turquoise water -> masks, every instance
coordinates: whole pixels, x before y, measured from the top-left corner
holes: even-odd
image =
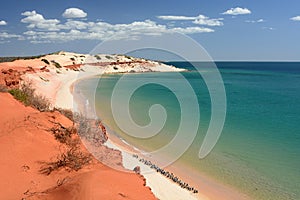
[[[217,63],[225,85],[227,100],[227,116],[222,134],[217,144],[211,153],[204,159],[198,159],[198,152],[208,127],[211,111],[210,97],[205,84],[200,75],[188,63],[179,62],[170,64],[191,70],[181,74],[189,81],[197,96],[201,113],[197,135],[193,143],[174,165],[178,163],[187,165],[200,173],[207,175],[220,182],[234,187],[255,199],[300,199],[300,105],[300,63],[253,63],[233,62]],[[106,75],[99,78],[92,78],[78,83],[79,88],[87,97],[92,98],[91,85],[98,84],[95,100],[98,116],[113,130],[128,142],[144,150],[153,150],[163,147],[174,137],[179,126],[181,113],[178,100],[172,91],[165,87],[157,84],[148,84],[141,87],[132,95],[129,106],[132,119],[141,126],[147,125],[150,121],[148,111],[152,104],[160,104],[166,109],[168,116],[165,124],[161,131],[156,136],[146,139],[139,139],[129,136],[119,129],[113,118],[111,111],[111,94],[116,83],[122,75]],[[147,73],[143,74],[133,74],[127,75],[127,81],[153,81],[163,80],[177,87],[175,92],[187,99],[190,98],[184,87],[178,84],[178,78],[172,73]],[[203,73],[209,73],[209,63],[197,63],[203,67]],[[123,99],[118,99],[118,103],[123,104]],[[188,121],[195,120],[191,116]],[[188,129],[185,134],[190,134]],[[126,89],[122,92],[127,93]]]

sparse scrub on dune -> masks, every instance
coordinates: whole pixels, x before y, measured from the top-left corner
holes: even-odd
[[[59,127],[52,127],[50,130],[53,134],[56,140],[57,140],[61,143],[69,145],[72,143],[72,135],[76,134],[77,131],[75,127],[70,127],[66,128],[62,126],[57,126]]]
[[[61,52],[56,52],[52,53],[40,55],[32,56],[26,56],[10,57],[0,57],[0,63],[3,62],[12,62],[16,60],[20,60],[22,59],[27,60],[34,59],[38,59],[45,56],[50,55],[57,55]]]
[[[101,57],[98,55],[93,56],[98,60],[101,60]]]
[[[124,57],[131,60],[133,58],[131,56],[125,55],[124,56]]]
[[[39,170],[41,174],[49,175],[54,171],[63,168],[70,171],[74,170],[77,171],[81,169],[85,165],[89,164],[92,159],[91,155],[89,153],[82,151],[81,147],[80,139],[74,136],[78,133],[77,132],[76,128],[73,126],[67,128],[58,123],[56,126],[51,128],[50,130],[53,134],[56,140],[57,140],[63,145],[67,148],[66,149],[56,157],[54,161],[46,162],[39,162],[42,164],[40,170]]]
[[[26,106],[31,106],[43,112],[44,111],[48,111],[50,108],[50,102],[43,96],[35,94],[35,90],[30,83],[23,83],[20,88],[21,89],[12,89],[8,91],[10,94],[14,96],[14,98],[20,101]]]
[[[62,68],[62,66],[57,62],[53,60],[51,61],[55,66],[57,68]]]
[[[108,59],[112,59],[114,58],[108,55],[104,56]]]
[[[73,112],[71,110],[67,109],[55,108],[55,110],[56,110],[66,117],[72,121],[74,121],[73,114]]]
[[[57,156],[55,161],[49,162],[41,162],[42,166],[39,171],[43,174],[48,175],[49,175],[54,171],[64,168],[67,170],[72,171],[72,170],[77,171],[81,169],[85,165],[89,164],[92,159],[91,155],[87,153],[82,152],[79,147],[79,141],[77,144],[73,144],[73,146],[69,147],[65,152]]]
[[[49,65],[51,63],[46,59],[42,59],[40,60]]]
[[[81,115],[80,114],[76,114],[74,117],[74,119],[77,125],[78,135],[83,138],[90,142],[94,145],[96,146],[100,146],[102,144],[107,141],[106,129],[100,120],[91,119],[87,119]]]
[[[36,56],[30,56],[20,57],[22,56],[18,57],[0,57],[0,63],[3,62],[13,62],[13,61],[22,59],[25,60],[37,59],[42,57],[46,55],[38,55]]]

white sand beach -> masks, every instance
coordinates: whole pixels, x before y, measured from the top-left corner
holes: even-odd
[[[117,71],[115,65],[113,66],[109,65],[105,67],[101,66],[95,66],[88,64],[84,64],[82,59],[79,64],[81,64],[80,69],[75,71],[64,68],[57,69],[49,67],[50,72],[40,72],[32,74],[26,74],[26,79],[32,83],[36,89],[36,92],[47,97],[56,108],[70,109],[74,109],[74,103],[71,87],[72,89],[72,84],[81,79],[105,73],[112,73],[129,72],[134,68],[135,72],[141,72],[154,71],[158,72],[177,71],[182,71],[182,69],[178,69],[174,67],[161,64],[151,61],[146,61],[142,63],[135,63],[136,66],[129,66],[126,64],[117,65]],[[123,165],[126,169],[133,170],[133,167],[140,166],[142,175],[146,178],[146,185],[149,186],[156,197],[163,200],[168,199],[192,199],[208,199],[200,194],[194,194],[190,191],[183,189],[178,185],[173,182],[162,175],[152,170],[152,173],[148,166],[142,164],[123,148],[117,145],[110,140],[107,140],[106,145],[111,148],[116,149],[122,152],[123,161]],[[69,59],[74,60],[76,56],[82,58],[83,56],[88,57],[88,55],[86,55],[64,52],[57,56],[50,55],[43,58],[49,60],[54,60],[63,66],[70,64]],[[101,61],[105,61],[105,55],[101,55]],[[89,60],[88,63],[95,62],[95,60]]]

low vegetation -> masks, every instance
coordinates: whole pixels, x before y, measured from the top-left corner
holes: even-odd
[[[66,117],[72,121],[74,121],[73,112],[71,110],[67,109],[55,108],[55,110],[59,112]]]
[[[104,56],[108,59],[112,59],[114,58],[108,55]]]
[[[124,57],[131,60],[133,58],[131,56],[125,55],[124,56]]]
[[[77,125],[78,134],[80,137],[85,139],[93,144],[93,145],[98,146],[102,144],[107,141],[106,129],[105,128],[100,120],[91,119],[87,119],[81,115],[80,114],[76,114],[74,117],[74,119]]]
[[[42,59],[40,60],[49,65],[51,63],[46,59]]]
[[[66,150],[59,154],[54,161],[46,162],[41,162],[42,165],[40,169],[40,173],[47,175],[50,175],[53,171],[58,170],[63,168],[70,171],[74,170],[77,171],[81,169],[85,165],[89,164],[92,159],[91,155],[88,153],[83,151],[80,147],[81,143],[78,137],[73,137],[77,132],[77,131],[74,127],[74,126],[66,128],[59,124],[56,125],[58,126],[51,128],[51,130],[50,130],[58,141],[62,144],[66,145]]]
[[[1,84],[0,85],[0,92],[2,92],[3,93],[8,91],[7,87],[5,85]]]
[[[51,62],[53,63],[56,68],[62,68],[62,66],[57,62],[53,60]]]
[[[93,56],[98,60],[101,60],[101,57],[98,55]]]
[[[50,130],[53,134],[56,140],[57,140],[61,143],[66,144],[71,146],[73,145],[71,145],[73,141],[72,140],[72,135],[74,135],[78,132],[77,131],[74,126],[66,128],[60,125],[59,125],[55,127],[52,127]]]
[[[0,63],[3,62],[13,62],[13,61],[22,59],[27,60],[34,59],[38,59],[47,55],[53,55],[57,53],[58,52],[54,52],[54,53],[45,54],[41,55],[31,56],[25,56],[9,57],[0,57]]]
[[[35,90],[30,83],[28,84],[22,84],[20,88],[21,89],[12,89],[8,91],[10,94],[14,96],[14,98],[20,101],[26,106],[31,106],[37,109],[42,112],[47,111],[49,110],[50,106],[50,102],[43,96],[35,94]]]
[[[39,171],[43,174],[48,175],[50,175],[53,171],[58,170],[63,168],[67,170],[72,171],[72,170],[77,171],[87,164],[89,164],[92,159],[91,155],[87,153],[85,153],[81,151],[79,146],[80,142],[78,141],[74,141],[74,145],[73,143],[71,147],[70,145],[67,150],[63,153],[57,156],[56,160],[51,162],[41,162],[42,166]]]

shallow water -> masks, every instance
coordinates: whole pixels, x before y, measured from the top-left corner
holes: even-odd
[[[194,70],[189,63],[176,62],[172,64],[178,67],[184,67],[192,71],[181,73],[191,85],[195,92],[199,103],[200,115],[199,127],[196,137],[191,145],[175,164],[189,166],[200,173],[205,174],[222,183],[230,185],[255,199],[300,199],[300,114],[300,63],[251,63],[235,62],[217,63],[224,82],[227,98],[227,116],[222,134],[217,144],[211,153],[203,159],[198,159],[198,153],[207,129],[211,115],[211,106],[210,97],[205,84],[198,72]],[[132,74],[126,75],[128,83],[139,81],[144,82],[148,81],[156,83],[162,80],[176,87],[176,92],[158,84],[148,84],[137,89],[130,99],[129,107],[131,116],[135,123],[144,126],[150,123],[149,108],[155,104],[160,104],[165,108],[168,115],[167,119],[159,134],[147,139],[140,139],[126,135],[117,125],[112,115],[111,106],[111,97],[114,86],[122,75],[107,75],[82,81],[77,85],[87,98],[92,99],[95,93],[97,115],[103,120],[103,122],[128,142],[144,150],[152,151],[163,147],[174,138],[180,123],[181,112],[180,103],[174,94],[174,92],[188,101],[191,94],[187,92],[185,86],[179,83],[178,77],[173,73],[147,73],[143,74]],[[195,117],[192,107],[189,116],[184,120],[193,122]],[[209,73],[209,64],[200,63],[204,66],[203,73]],[[119,104],[125,106],[123,98],[115,100]],[[98,85],[97,91],[91,91],[91,85]],[[191,134],[190,130],[186,129],[185,134]],[[127,93],[126,88],[121,92]]]

